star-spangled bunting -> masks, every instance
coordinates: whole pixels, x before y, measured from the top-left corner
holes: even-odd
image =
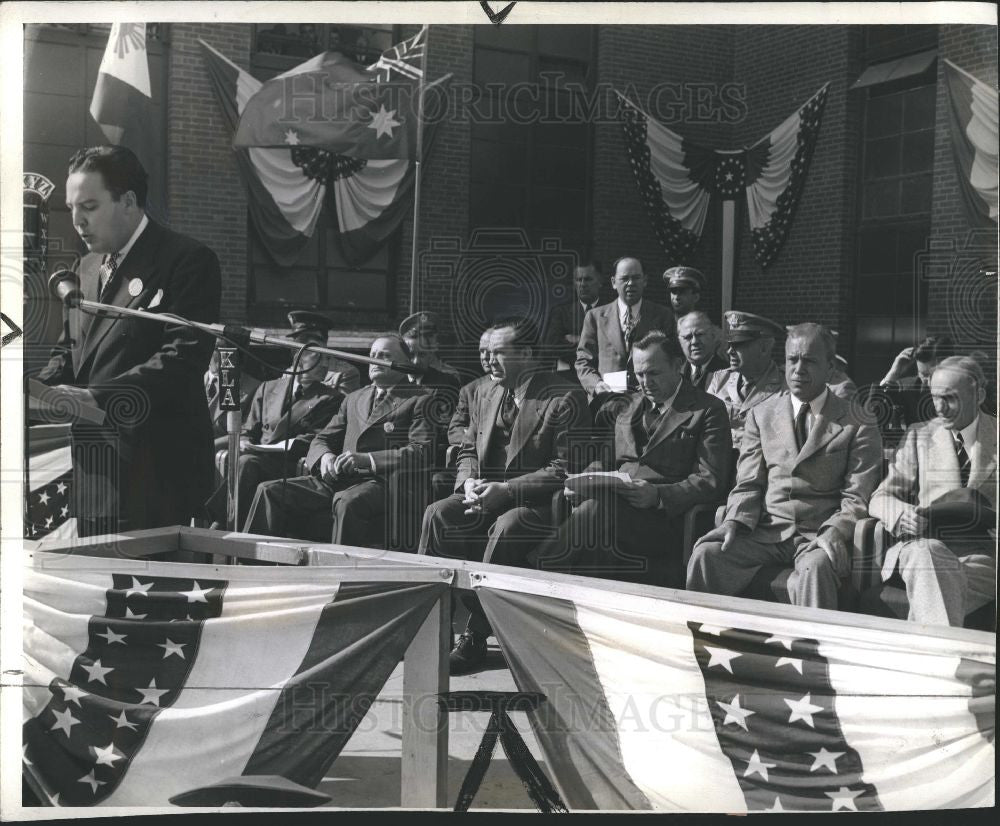
[[[836,697],[829,676],[829,667],[815,640],[780,637],[735,628],[705,630],[699,623],[687,623],[692,633],[695,656],[703,674],[707,696],[719,744],[731,762],[750,811],[881,811],[882,807],[874,786],[862,781],[863,768],[859,754],[847,744],[837,716]],[[793,658],[803,669],[780,667]]]
[[[25,533],[26,538],[38,540],[54,532],[72,516],[71,495],[72,470],[68,469],[64,473],[53,480],[29,492]]]
[[[618,115],[622,125],[627,153],[643,204],[659,243],[671,263],[681,264],[692,256],[700,240],[711,199],[736,200],[745,194],[755,259],[761,267],[769,266],[786,240],[813,152],[829,87],[828,83],[772,132],[753,145],[735,150],[714,150],[694,143],[658,123],[620,93]]]
[[[103,617],[94,617],[89,624],[89,645],[73,664],[69,681],[56,679],[49,685],[50,699],[46,709],[23,725],[24,759],[35,767],[36,773],[59,785],[44,791],[63,805],[95,805],[116,790],[156,715],[175,701],[193,663],[183,652],[197,649],[204,620],[220,616],[224,582],[160,577],[139,577],[113,574],[114,587],[106,592],[107,610]],[[131,609],[141,607],[141,615]]]

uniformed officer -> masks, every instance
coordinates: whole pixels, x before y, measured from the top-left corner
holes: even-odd
[[[671,306],[677,320],[688,313],[696,309],[702,293],[705,289],[706,283],[704,275],[696,268],[685,266],[675,266],[667,269],[662,275],[670,295]]]
[[[775,337],[785,331],[782,326],[762,316],[739,311],[728,311],[725,315],[728,331],[727,355],[730,361],[730,368],[716,371],[709,379],[706,390],[724,401],[729,412],[734,447],[739,448],[747,413],[756,405],[787,388],[784,377],[772,358]]]

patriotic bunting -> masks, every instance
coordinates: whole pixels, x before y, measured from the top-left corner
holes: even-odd
[[[428,613],[447,585],[434,570],[421,582],[421,573],[406,571],[407,581],[392,581],[393,570],[378,573],[386,582],[350,581],[350,572],[203,565],[120,559],[109,560],[36,552],[26,565],[24,591],[23,765],[25,780],[41,800],[64,806],[118,805],[137,806],[165,805],[176,795],[241,775],[279,775],[307,787],[316,787],[351,736]]]
[[[762,268],[770,264],[786,240],[815,145],[829,83],[771,133],[747,149],[713,150],[695,144],[660,124],[619,93],[619,110],[629,159],[646,212],[659,242],[670,261],[679,264],[690,258],[700,240],[712,197],[735,201],[745,190],[755,258]]]
[[[76,520],[72,513],[72,462],[69,431],[69,425],[34,425],[25,433],[29,448],[28,477],[29,485],[25,531],[25,538],[35,540],[46,538],[52,540],[72,538],[76,536]]]
[[[965,210],[973,226],[995,226],[998,219],[998,91],[945,59],[945,73],[950,102],[951,143]]]
[[[618,809],[737,813],[757,811],[855,812],[994,806],[995,635],[956,628],[915,635],[912,624],[861,617],[856,625],[840,614],[788,606],[765,606],[736,598],[724,609],[606,591],[581,585],[555,585],[516,575],[488,574],[477,591],[520,691],[542,692],[547,700],[528,716],[558,790],[571,809]]]

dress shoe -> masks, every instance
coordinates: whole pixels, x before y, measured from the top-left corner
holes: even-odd
[[[468,630],[460,635],[459,640],[449,655],[449,670],[452,675],[466,674],[481,668],[485,663],[487,655],[487,649],[486,638]]]

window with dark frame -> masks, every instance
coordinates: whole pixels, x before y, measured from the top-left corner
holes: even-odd
[[[900,349],[915,344],[925,335],[927,291],[918,278],[919,255],[927,248],[931,225],[936,97],[936,60],[924,72],[864,89],[855,291],[855,329],[852,377],[860,384],[879,381]],[[936,46],[936,26],[879,27],[867,27],[866,45],[880,60],[896,58]]]
[[[313,234],[293,267],[279,267],[265,251],[248,219],[248,320],[251,324],[282,327],[287,326],[287,311],[308,308],[322,312],[343,328],[382,326],[395,314],[395,272],[399,251],[398,233],[369,260],[359,267],[351,267],[345,261],[340,248],[334,204],[329,192]],[[253,25],[250,71],[257,80],[267,80],[326,50],[337,51],[363,65],[375,62],[381,53],[402,39],[397,27],[389,25],[347,25],[304,23],[276,23]]]

